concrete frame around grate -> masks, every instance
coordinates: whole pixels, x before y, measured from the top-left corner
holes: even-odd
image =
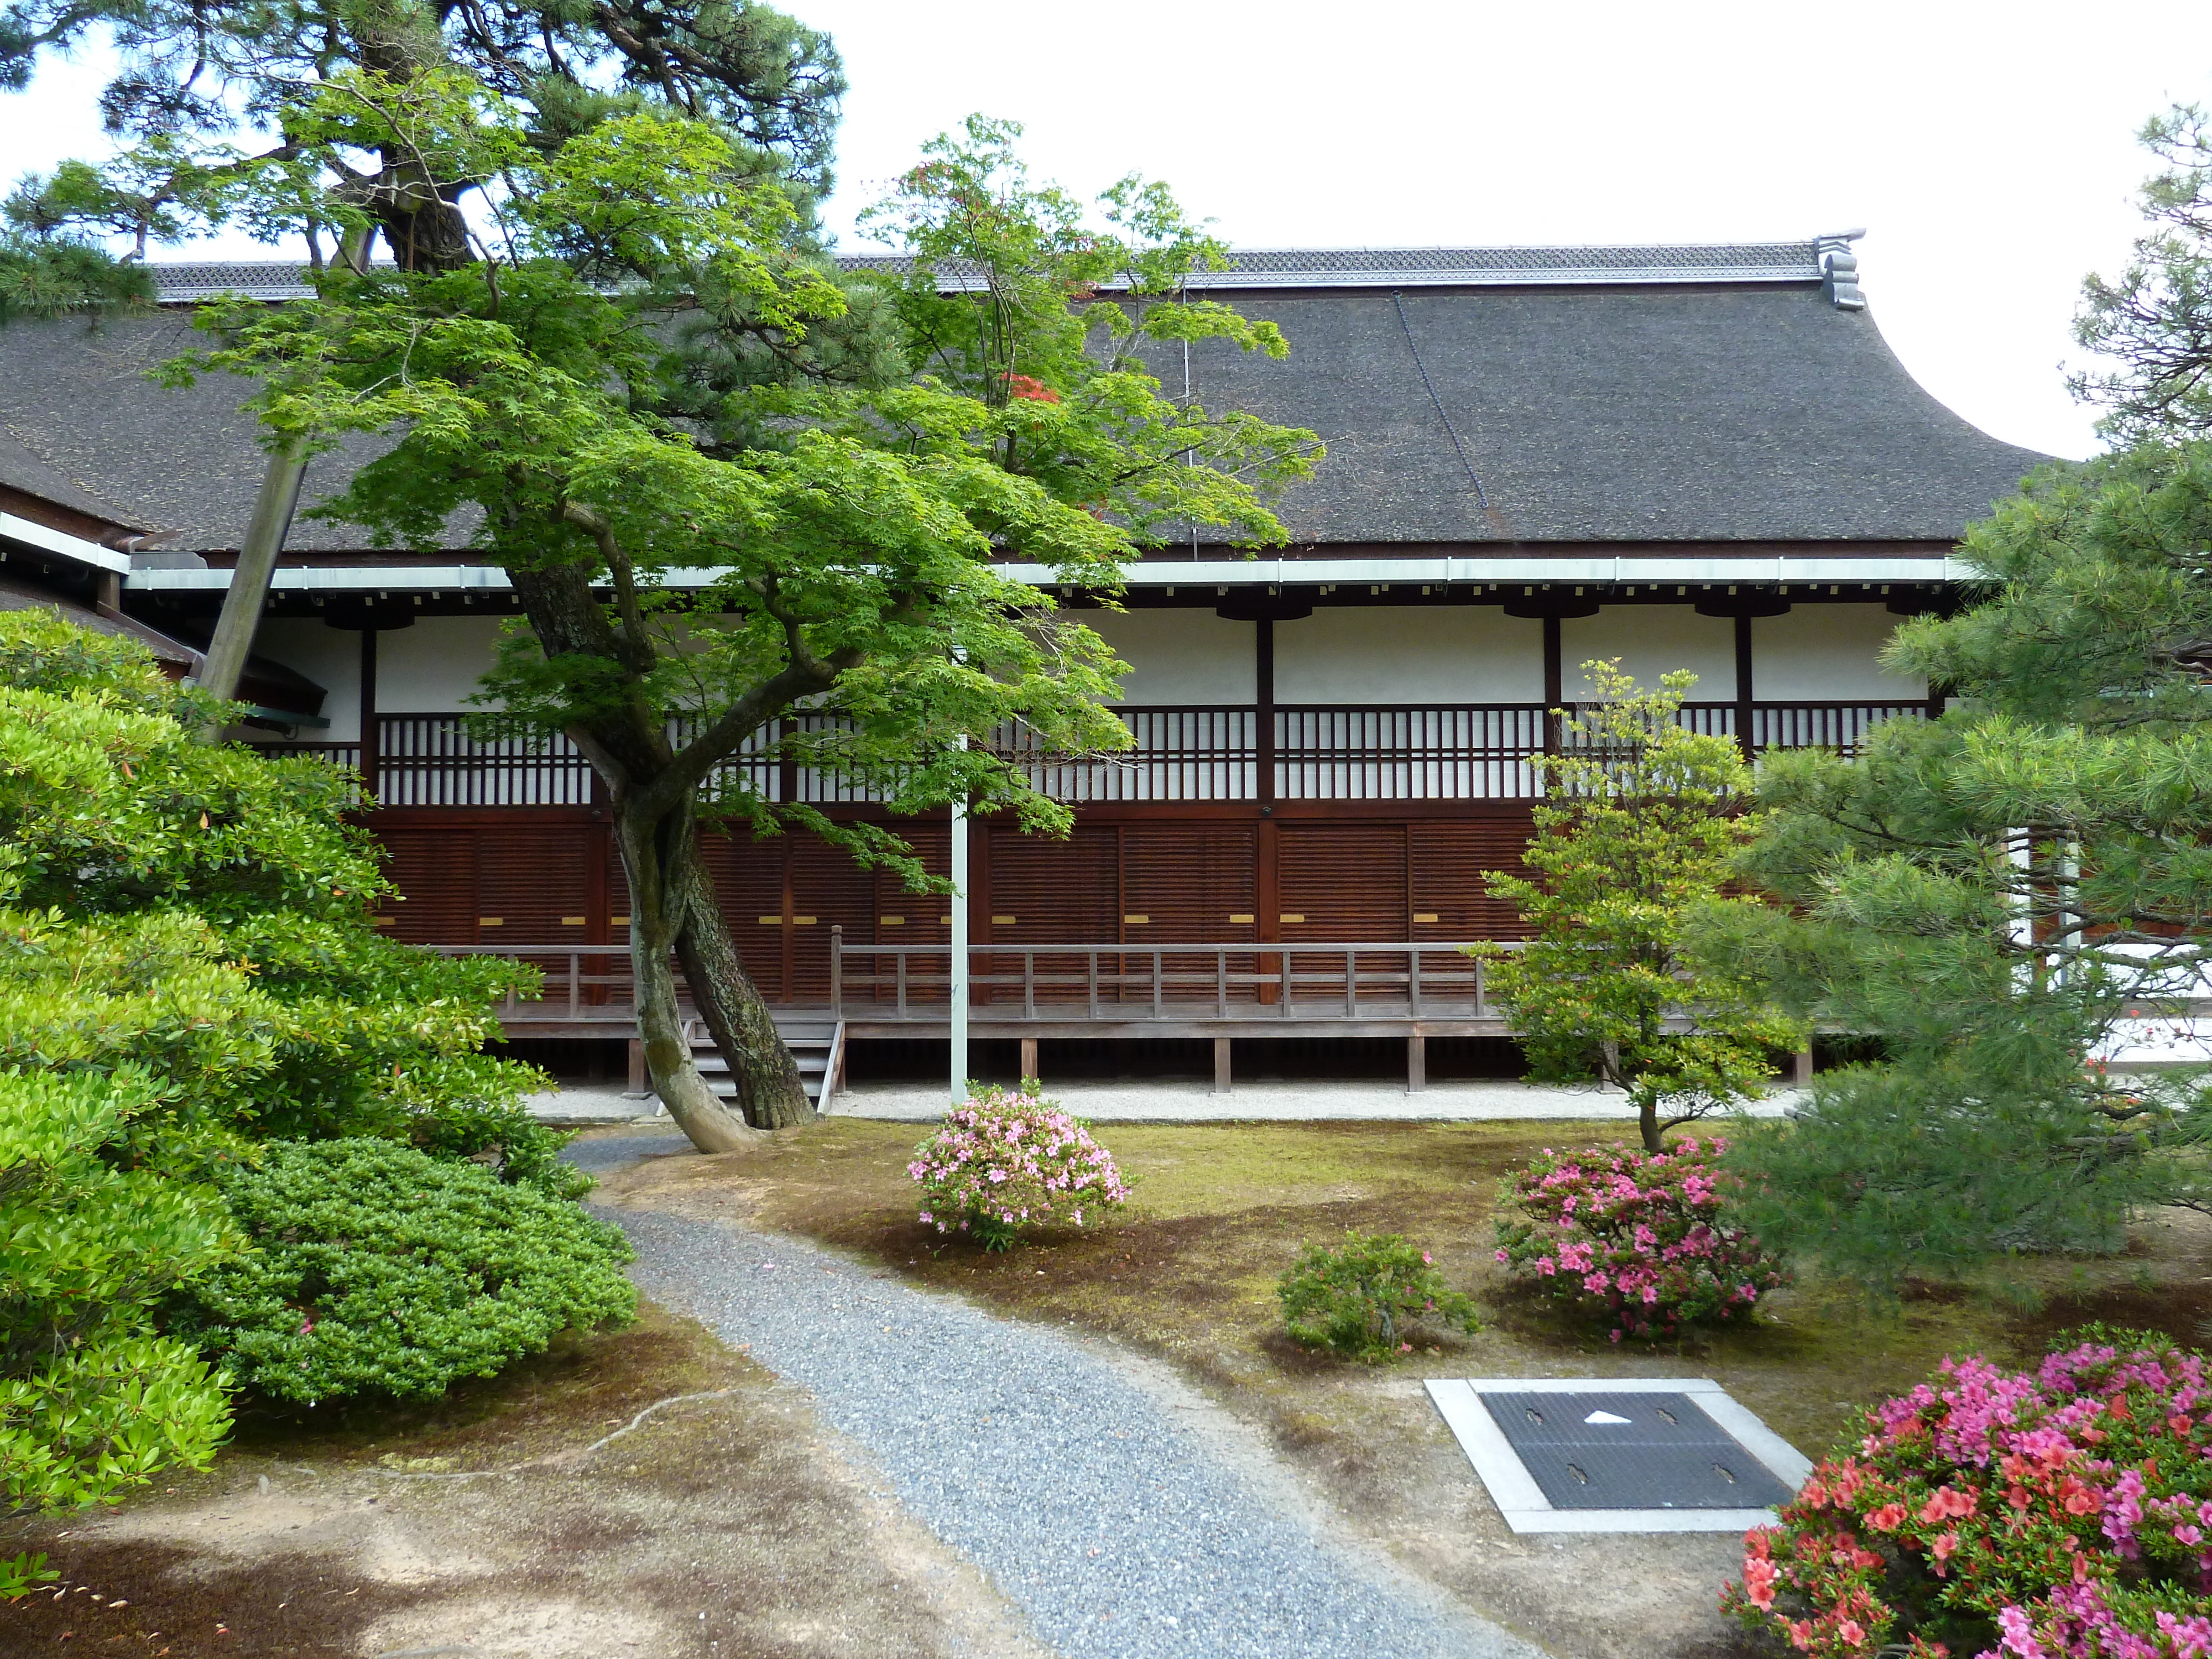
[[[1717,1510],[1563,1510],[1554,1508],[1479,1397],[1482,1393],[1663,1393],[1685,1395],[1794,1492],[1811,1472],[1812,1462],[1710,1379],[1516,1378],[1426,1379],[1424,1387],[1513,1533],[1635,1533],[1739,1532],[1777,1520],[1771,1509]]]

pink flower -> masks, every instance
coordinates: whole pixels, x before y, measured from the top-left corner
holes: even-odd
[[[1964,1517],[1974,1514],[1977,1500],[1973,1495],[1960,1492],[1948,1485],[1939,1488],[1921,1508],[1918,1517],[1924,1523],[1934,1524],[1948,1519]]]
[[[2023,1659],[2045,1659],[2045,1650],[2034,1638],[2032,1623],[2027,1613],[2018,1606],[2006,1606],[1999,1610],[1997,1620],[2002,1634],[2001,1646]]]
[[[1771,1608],[1775,1598],[1774,1585],[1780,1574],[1771,1560],[1747,1555],[1743,1561],[1742,1573],[1747,1597],[1755,1606],[1764,1610]]]

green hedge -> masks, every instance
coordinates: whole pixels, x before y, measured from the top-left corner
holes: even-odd
[[[491,1375],[522,1356],[544,1351],[558,1332],[633,1318],[636,1293],[621,1270],[633,1254],[618,1230],[528,1184],[507,1184],[482,1164],[442,1160],[385,1140],[356,1139],[269,1145],[258,1168],[236,1167],[218,1179],[238,1224],[257,1247],[196,1285],[175,1325],[222,1359],[237,1378],[270,1398],[307,1405],[360,1395],[413,1399],[437,1395],[459,1378]]]

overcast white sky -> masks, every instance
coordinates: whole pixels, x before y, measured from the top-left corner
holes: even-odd
[[[841,231],[927,138],[975,109],[1024,121],[1035,170],[1089,193],[1129,169],[1163,178],[1237,244],[1316,246],[1774,239],[1865,226],[1863,276],[1884,335],[1927,389],[1984,428],[2014,443],[2078,456],[2095,447],[2087,416],[2064,394],[2060,368],[2081,276],[2118,268],[2139,223],[2130,198],[2149,163],[2131,137],[2145,116],[2176,100],[2212,100],[2212,6],[2172,1],[1862,0],[1860,3],[1491,4],[1425,0],[1357,6],[1296,0],[1182,0],[1174,7],[1094,9],[1018,0],[781,0],[838,41],[851,76],[832,226]],[[0,96],[0,166],[9,175],[99,149],[96,63],[52,64],[26,94]]]

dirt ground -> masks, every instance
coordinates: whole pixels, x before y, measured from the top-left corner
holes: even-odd
[[[1983,1352],[2008,1362],[2031,1359],[2057,1330],[2093,1319],[2150,1328],[2202,1345],[2212,1311],[2212,1226],[2198,1217],[2150,1225],[2113,1261],[2033,1263],[2018,1298],[1923,1290],[1887,1313],[1868,1308],[1840,1286],[1802,1285],[1773,1296],[1755,1323],[1659,1349],[1612,1346],[1601,1331],[1563,1327],[1557,1310],[1522,1293],[1491,1258],[1498,1182],[1539,1147],[1618,1139],[1618,1124],[1370,1124],[1124,1125],[1098,1131],[1137,1188],[1131,1211],[1105,1231],[1054,1236],[995,1258],[917,1224],[903,1164],[919,1137],[914,1126],[836,1119],[784,1137],[762,1154],[650,1159],[609,1182],[603,1200],[793,1231],[883,1264],[915,1285],[952,1291],[1010,1314],[1098,1331],[1171,1362],[1231,1412],[1263,1429],[1338,1516],[1476,1610],[1571,1659],[1713,1659],[1752,1650],[1716,1613],[1717,1591],[1741,1556],[1732,1535],[1517,1537],[1508,1532],[1419,1387],[1423,1376],[1712,1376],[1809,1456],[1828,1449],[1868,1402],[1924,1378],[1947,1352]],[[1484,1304],[1488,1327],[1474,1338],[1441,1338],[1403,1366],[1369,1369],[1312,1355],[1281,1336],[1273,1282],[1305,1243],[1331,1240],[1347,1227],[1408,1234]]]
[[[51,1591],[0,1607],[0,1655],[87,1651],[150,1656],[467,1655],[476,1659],[877,1659],[890,1654],[1047,1659],[1018,1617],[976,1573],[887,1502],[838,1438],[816,1425],[801,1395],[692,1324],[647,1306],[635,1327],[574,1340],[491,1382],[468,1386],[429,1409],[358,1413],[334,1423],[246,1422],[209,1476],[174,1479],[114,1512],[0,1528],[0,1553],[44,1548],[64,1577]]]
[[[1518,1293],[1491,1261],[1491,1219],[1498,1180],[1537,1146],[1615,1137],[1618,1126],[1293,1124],[1117,1127],[1101,1134],[1139,1185],[1132,1212],[1104,1232],[1049,1237],[998,1258],[943,1240],[915,1223],[904,1167],[915,1127],[833,1119],[749,1155],[654,1158],[610,1181],[601,1199],[797,1232],[1013,1316],[1088,1328],[1164,1360],[1267,1440],[1326,1509],[1467,1604],[1569,1659],[1749,1659],[1713,1601],[1738,1553],[1731,1536],[1516,1538],[1507,1532],[1419,1389],[1423,1375],[1713,1376],[1808,1454],[1826,1449],[1863,1403],[1923,1376],[1946,1351],[2028,1358],[2059,1328],[2094,1318],[2156,1328],[2201,1345],[2212,1318],[2212,1225],[2197,1218],[2144,1229],[2123,1259],[2036,1267],[2037,1304],[1930,1291],[1881,1316],[1832,1287],[1804,1286],[1775,1296],[1757,1325],[1662,1352],[1616,1349]],[[689,1322],[649,1307],[635,1328],[568,1340],[550,1354],[422,1409],[366,1411],[319,1422],[248,1419],[209,1476],[179,1478],[97,1516],[0,1524],[0,1553],[43,1548],[64,1577],[53,1590],[0,1609],[0,1654],[91,1650],[149,1655],[528,1656],[528,1659],[1044,1658],[1018,1616],[981,1577],[895,1509],[857,1453],[813,1420],[803,1395]],[[1315,1357],[1280,1337],[1273,1281],[1301,1247],[1350,1227],[1409,1233],[1484,1304],[1489,1326],[1473,1339],[1441,1339],[1407,1365],[1371,1370]]]

